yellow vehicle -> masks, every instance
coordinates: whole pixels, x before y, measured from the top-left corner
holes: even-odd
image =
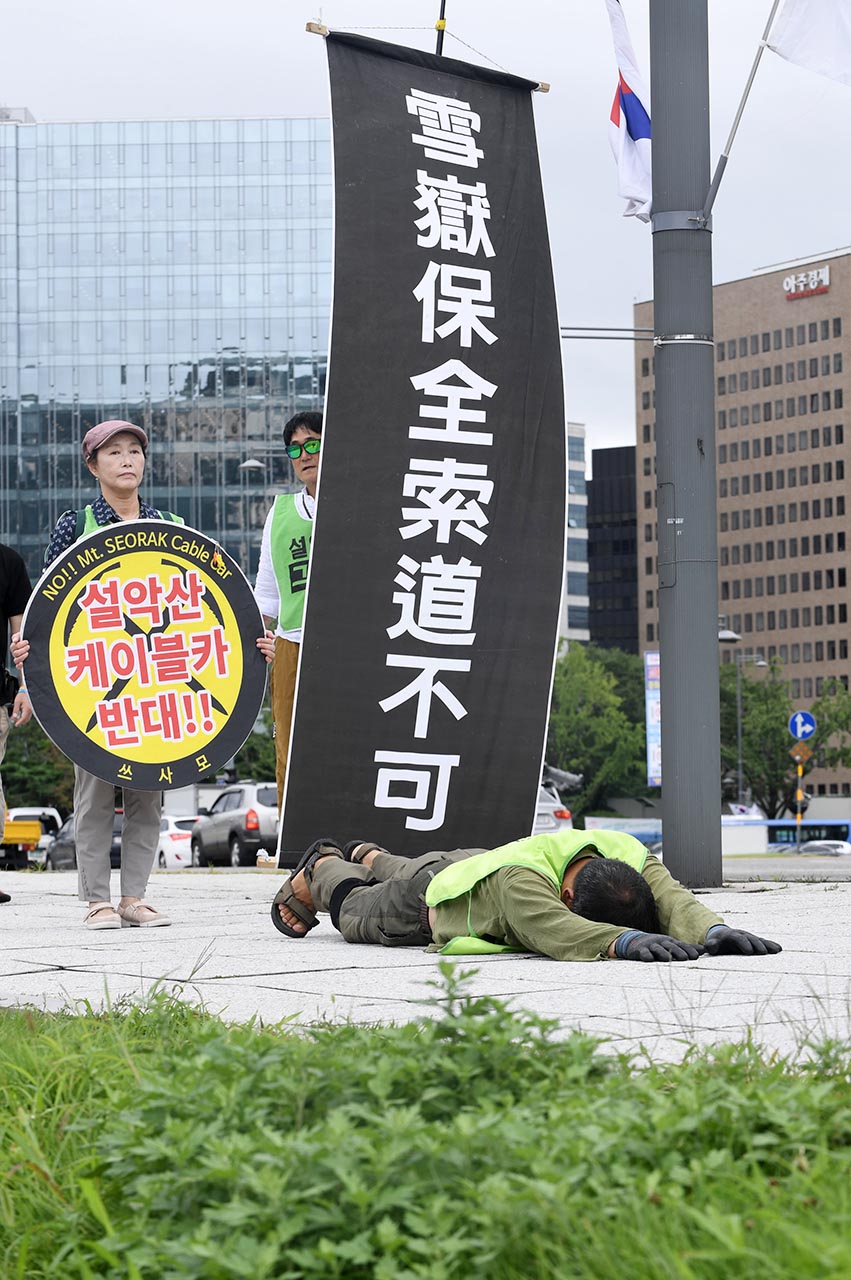
[[[6,821],[0,848],[0,869],[24,869],[28,866],[29,852],[37,847],[42,836],[41,822],[33,820],[16,820],[10,819]]]

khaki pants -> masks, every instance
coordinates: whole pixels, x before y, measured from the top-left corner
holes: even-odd
[[[270,694],[273,720],[275,728],[276,770],[279,815],[282,815],[282,805],[291,731],[297,670],[300,645],[281,637],[275,637],[275,652],[270,675]]]
[[[371,869],[336,858],[326,860],[305,874],[316,909],[330,912],[332,923],[349,943],[426,947],[433,938],[424,918],[425,893],[429,883],[437,873],[454,863],[484,852],[481,848],[450,851],[437,851],[409,858],[382,851],[375,857]]]
[[[75,834],[79,897],[83,902],[110,901],[110,854],[115,806],[115,787],[75,765],[75,787],[74,792]],[[161,811],[161,792],[123,791],[124,815],[121,844],[120,888],[122,896],[143,898],[152,868],[158,839]]]

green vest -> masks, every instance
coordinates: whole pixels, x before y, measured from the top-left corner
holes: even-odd
[[[77,516],[75,534],[75,540],[79,540],[82,536],[90,534],[99,528],[92,506],[88,504],[85,508],[77,511]],[[158,511],[158,518],[184,525],[184,519],[172,513]]]
[[[470,922],[473,890],[479,882],[503,867],[522,866],[541,874],[560,892],[565,871],[571,862],[586,848],[592,848],[601,856],[625,862],[641,874],[649,851],[640,841],[625,833],[607,830],[578,831],[569,830],[558,834],[534,836],[519,840],[453,864],[436,874],[426,889],[425,899],[428,906],[436,906],[445,901],[468,895],[468,935],[454,938],[441,949],[442,954],[493,954],[518,950],[508,945],[491,943],[475,935]]]
[[[303,622],[305,596],[313,523],[312,519],[301,516],[296,505],[296,494],[281,494],[275,500],[270,531],[270,552],[272,565],[278,588],[280,602],[279,606],[278,625],[283,632],[301,629]]]

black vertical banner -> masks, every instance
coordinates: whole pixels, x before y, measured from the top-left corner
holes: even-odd
[[[528,81],[382,42],[332,35],[327,39],[332,95],[335,179],[335,253],[333,321],[320,488],[281,843],[282,865],[319,835],[373,840],[410,856],[434,848],[491,847],[530,833],[534,818],[545,738],[564,568],[565,473],[562,371],[551,262]]]

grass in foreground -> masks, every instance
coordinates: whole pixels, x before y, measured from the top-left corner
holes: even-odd
[[[584,1035],[556,1041],[551,1023],[510,1012],[496,1000],[467,997],[457,971],[446,965],[435,1017],[394,1029],[323,1025],[311,1031],[226,1025],[159,992],[144,1006],[82,1016],[0,1012],[0,1275],[4,1280],[296,1278],[402,1280],[569,1280],[621,1274],[678,1280],[801,1277],[844,1280],[851,1274],[851,1050],[824,1044],[805,1066],[764,1059],[748,1044],[693,1056],[681,1065],[635,1069],[627,1059],[605,1057]]]

